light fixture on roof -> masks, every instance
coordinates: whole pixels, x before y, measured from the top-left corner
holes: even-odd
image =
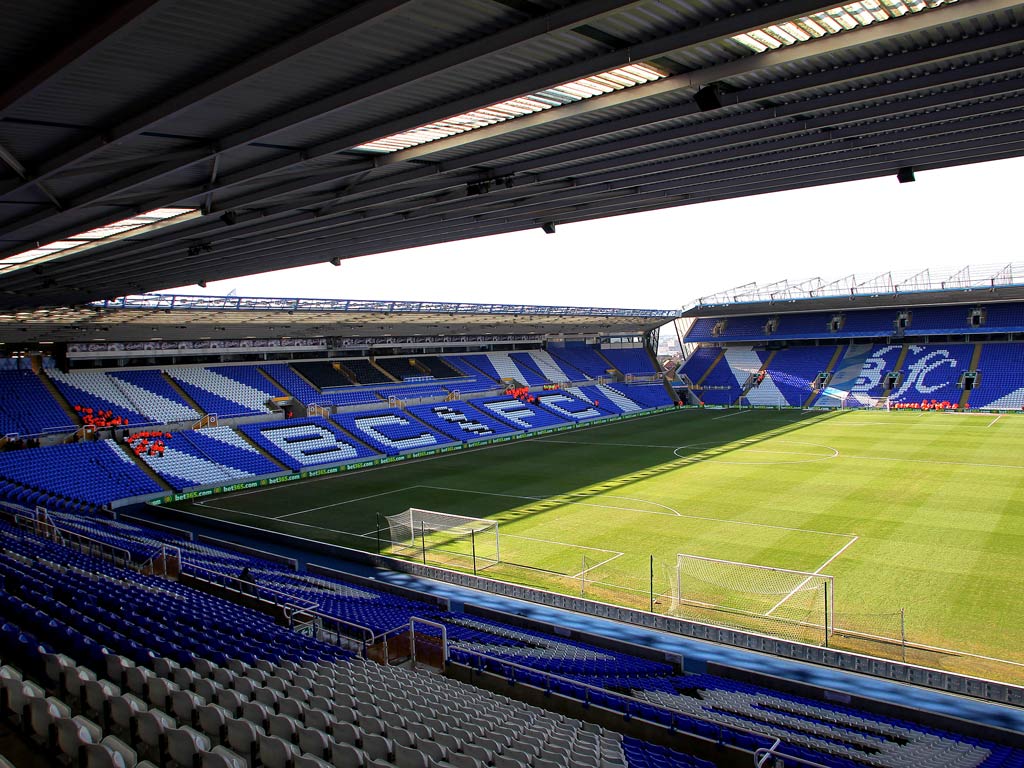
[[[207,282],[204,280],[200,280],[197,284],[199,288],[204,288],[204,290],[207,286]]]
[[[554,234],[556,230],[556,225],[552,222],[544,222],[541,227],[544,233],[549,234]]]
[[[668,74],[649,63],[632,63],[628,65],[486,107],[457,115],[442,120],[388,136],[357,146],[356,149],[380,153],[388,153],[420,145],[528,115],[665,78]]]
[[[341,261],[341,257],[334,257],[330,259],[330,264],[336,267],[340,266]]]
[[[917,181],[916,180],[913,167],[902,167],[897,172],[897,178],[900,184]]]
[[[228,226],[232,226],[237,223],[238,216],[235,211],[227,211],[219,218],[223,223]]]
[[[731,38],[756,53],[772,50],[862,27],[956,2],[958,0],[860,0],[862,1],[839,6],[784,22],[756,29]]]
[[[720,83],[714,82],[699,89],[694,95],[694,101],[700,110],[704,112],[716,109],[720,109],[723,105],[721,99],[721,95],[722,91]]]

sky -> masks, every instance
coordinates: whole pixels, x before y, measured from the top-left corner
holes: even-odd
[[[535,230],[343,260],[339,267],[323,264],[210,283],[203,289],[191,284],[168,292],[213,296],[255,296],[522,304],[654,309],[676,309],[693,304],[697,299],[754,281],[763,285],[783,279],[799,281],[817,276],[829,281],[854,274],[865,279],[888,271],[903,274],[930,268],[946,274],[966,265],[994,265],[1023,261],[1020,233],[1024,208],[1019,183],[1024,174],[1024,157],[918,173],[914,183],[899,184],[895,176],[695,205],[558,226],[554,235]]]

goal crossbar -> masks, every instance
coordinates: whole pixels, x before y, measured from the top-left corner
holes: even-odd
[[[417,508],[409,508],[403,512],[386,517],[391,543],[399,550],[417,550],[425,554],[429,552],[444,552],[454,555],[472,557],[474,562],[496,563],[501,561],[499,525],[496,521]]]

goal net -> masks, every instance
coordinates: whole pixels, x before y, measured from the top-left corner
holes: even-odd
[[[498,523],[494,521],[415,508],[410,508],[401,513],[386,517],[392,553],[408,557],[418,557],[438,563],[471,566],[475,569],[488,567],[501,561]]]
[[[804,642],[826,643],[833,630],[833,576],[684,554],[677,554],[672,595],[673,612],[678,616],[714,624],[755,631]]]

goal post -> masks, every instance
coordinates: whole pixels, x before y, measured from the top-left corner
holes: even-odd
[[[819,642],[825,645],[833,632],[834,598],[834,578],[829,575],[686,554],[677,554],[673,585],[673,610],[679,615],[711,623],[752,630],[806,642]]]
[[[386,517],[392,553],[409,557],[421,557],[425,562],[430,559],[443,564],[471,564],[474,570],[489,567],[501,561],[499,524],[495,521],[416,508],[409,508],[403,512]]]

